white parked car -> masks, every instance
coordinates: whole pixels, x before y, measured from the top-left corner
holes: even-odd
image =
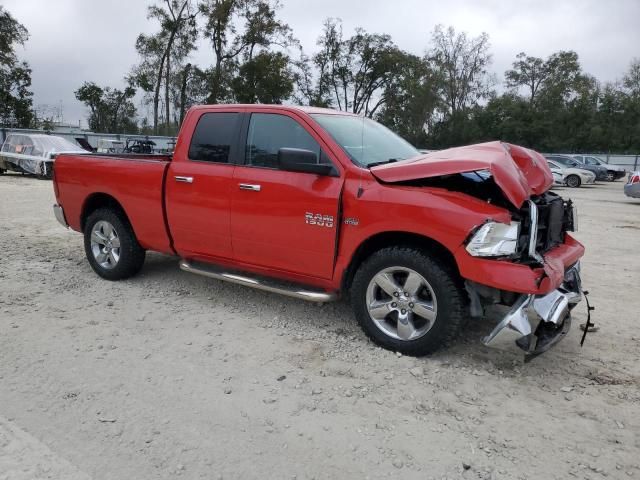
[[[583,184],[594,184],[596,179],[596,175],[590,171],[571,167],[567,167],[559,163],[557,163],[552,160],[546,160],[551,170],[562,175],[562,183],[570,187],[575,188],[579,187]],[[555,181],[555,174],[554,179]]]
[[[63,153],[71,153],[78,154],[87,152],[68,140],[58,136],[39,134],[10,133],[3,144],[0,153],[0,174],[7,170],[37,175],[42,178],[50,178],[53,171],[53,165],[56,155]]]

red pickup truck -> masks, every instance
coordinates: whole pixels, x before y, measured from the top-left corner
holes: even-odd
[[[423,355],[450,341],[470,317],[483,317],[486,304],[505,304],[504,315],[482,341],[491,346],[506,338],[533,357],[563,338],[570,325],[570,311],[581,298],[579,263],[585,248],[570,235],[576,221],[572,203],[549,191],[554,179],[542,155],[516,145],[494,142],[424,154],[378,123],[352,114],[319,108],[259,105],[196,106],[187,113],[173,156],[135,155],[60,155],[54,167],[55,215],[62,224],[83,233],[86,255],[93,270],[104,279],[117,280],[135,275],[142,267],[147,249],[175,255],[185,271],[317,302],[326,302],[348,294],[358,321],[369,338],[384,347],[410,355]]]

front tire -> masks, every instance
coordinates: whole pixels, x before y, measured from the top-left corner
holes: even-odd
[[[606,176],[606,180],[610,182],[612,182],[616,180],[615,173],[612,171],[608,171]]]
[[[466,317],[465,296],[456,276],[443,262],[419,249],[407,247],[390,247],[377,251],[361,265],[355,275],[351,288],[351,300],[356,318],[364,332],[377,344],[387,349],[413,356],[422,356],[433,352],[452,341],[459,332]]]
[[[145,250],[140,246],[126,217],[123,213],[106,208],[101,208],[90,214],[86,222],[84,232],[84,243],[86,256],[93,270],[102,278],[113,281],[128,278],[138,273],[142,267],[145,259]]]
[[[566,182],[567,186],[568,186],[572,188],[577,188],[581,186],[581,180],[579,176],[574,174],[567,176]]]

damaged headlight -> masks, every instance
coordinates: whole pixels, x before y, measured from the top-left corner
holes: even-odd
[[[512,255],[516,253],[518,240],[520,231],[520,223],[514,221],[509,224],[490,222],[486,223],[479,228],[471,238],[466,247],[466,251],[473,256],[492,257]]]

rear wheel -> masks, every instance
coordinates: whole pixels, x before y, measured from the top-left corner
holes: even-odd
[[[145,259],[145,250],[140,246],[130,225],[124,214],[110,209],[102,208],[91,213],[86,222],[84,233],[84,243],[86,256],[93,270],[100,276],[108,280],[118,280],[130,277],[138,273],[142,267]]]
[[[577,188],[581,186],[581,180],[579,176],[574,174],[567,176],[566,182],[567,186],[568,186],[572,188]]]
[[[459,331],[465,317],[465,297],[453,273],[439,260],[418,249],[403,247],[389,247],[376,252],[360,266],[354,278],[351,290],[351,298],[356,318],[364,331],[373,341],[382,347],[408,355],[419,356],[431,353],[451,341]]]

